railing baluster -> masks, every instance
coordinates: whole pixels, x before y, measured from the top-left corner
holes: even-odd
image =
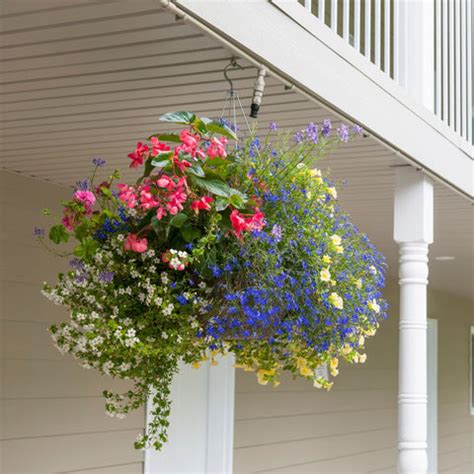
[[[354,45],[355,49],[359,52],[361,52],[360,41],[360,25],[361,21],[360,8],[360,0],[354,0]]]
[[[389,77],[391,76],[391,0],[385,0],[384,9],[384,70]]]
[[[318,5],[318,16],[320,20],[324,23],[325,23],[325,1],[327,0],[319,0]]]
[[[436,0],[435,9],[436,22],[435,27],[435,43],[436,65],[436,75],[435,80],[436,84],[435,95],[435,113],[442,119],[441,107],[442,108],[441,102],[442,98],[441,93],[442,72],[441,55],[441,39],[442,35],[441,26],[441,0]]]
[[[349,35],[350,30],[349,26],[350,14],[350,1],[348,0],[344,0],[343,5],[343,37],[349,44],[350,40]]]
[[[364,48],[365,56],[371,61],[371,21],[372,17],[371,12],[371,0],[365,0],[365,26],[364,24],[365,29],[365,33]]]
[[[459,133],[461,130],[461,69],[460,65],[461,59],[460,30],[460,0],[452,0],[454,4],[455,14],[455,26],[454,30],[455,42],[454,48],[455,54],[455,120],[455,130]]]
[[[399,32],[400,5],[398,0],[394,0],[394,8],[393,31],[394,29],[393,36],[393,52],[394,56],[393,60],[394,68],[394,73],[393,77],[395,81],[399,82],[399,52],[400,30]]]
[[[447,4],[448,0],[442,0],[442,89],[443,109],[442,118],[447,124],[449,120],[448,106],[449,108],[449,93],[448,72],[449,68],[448,59],[448,44],[449,46],[448,37],[448,8]]]
[[[467,127],[468,123],[467,110],[467,92],[466,81],[467,77],[466,68],[466,63],[468,60],[466,53],[466,44],[467,40],[466,31],[466,0],[461,0],[461,10],[460,14],[461,28],[461,56],[461,72],[460,76],[461,84],[461,127],[460,132],[462,137],[467,138]]]
[[[466,22],[467,44],[466,53],[467,75],[466,81],[467,89],[467,120],[467,138],[470,143],[473,143],[473,137],[472,96],[473,92],[472,75],[472,40],[473,42],[472,33],[472,7],[471,0],[467,0]]]
[[[449,1],[449,70],[449,124],[454,130],[455,124],[455,80],[454,75],[455,71],[454,52],[455,48],[454,41],[454,4],[453,0]]]
[[[375,63],[380,69],[381,65],[381,0],[375,2]]]
[[[304,0],[304,5],[307,10],[311,12],[312,10],[312,0]]]
[[[338,31],[338,0],[331,0],[331,28],[337,35]]]

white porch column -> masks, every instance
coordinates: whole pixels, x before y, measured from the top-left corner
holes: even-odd
[[[235,359],[232,353],[217,359],[219,365],[213,366],[207,361],[198,370],[183,364],[180,371],[173,380],[171,391],[172,405],[168,432],[169,440],[159,452],[149,448],[145,453],[145,474],[197,473],[204,474],[214,473],[232,474],[234,414],[234,397]]]
[[[427,306],[428,246],[433,240],[433,188],[431,180],[411,167],[402,167],[397,170],[394,215],[394,239],[399,245],[400,258],[399,265],[400,303],[399,342],[398,451],[398,470],[400,474],[426,474],[428,465],[427,454],[427,358],[426,354],[427,334]]]

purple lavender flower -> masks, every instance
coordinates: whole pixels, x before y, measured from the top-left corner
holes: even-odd
[[[42,228],[35,226],[33,231],[33,235],[36,237],[40,238],[44,237],[45,233],[45,230]]]
[[[88,179],[84,179],[75,183],[75,190],[80,190],[85,191],[90,190],[90,182]]]
[[[337,128],[337,133],[341,142],[348,142],[349,138],[349,127],[343,123],[342,122],[339,128]]]
[[[278,128],[276,122],[270,122],[269,126],[269,130],[272,132],[278,131],[277,130]]]
[[[280,226],[279,225],[275,225],[272,227],[271,234],[271,235],[275,237],[276,242],[280,242],[282,235],[282,231]]]
[[[300,144],[304,139],[304,135],[303,131],[297,131],[293,136],[293,140],[298,144]]]
[[[101,166],[105,165],[106,161],[100,158],[93,158],[92,161],[93,164],[98,167],[103,167]]]
[[[353,132],[357,135],[362,136],[364,134],[364,130],[361,126],[357,125],[354,125],[352,128]]]
[[[84,264],[83,263],[80,259],[76,258],[74,258],[69,261],[69,265],[74,269],[79,271],[83,269],[84,268]]]
[[[315,144],[317,144],[319,139],[318,126],[316,125],[312,122],[310,122],[307,127],[306,129],[306,133],[311,142]]]
[[[322,133],[323,137],[327,138],[330,135],[332,127],[331,121],[328,119],[323,120],[323,121],[321,133]]]
[[[112,282],[114,277],[114,273],[110,271],[104,271],[100,273],[99,277],[100,281],[105,282],[103,283],[108,283]]]

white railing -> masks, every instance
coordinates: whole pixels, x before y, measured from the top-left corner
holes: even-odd
[[[467,141],[473,144],[473,128],[472,23],[472,0],[299,0],[309,11],[392,79],[405,86],[405,80],[401,75],[401,70],[406,69],[404,54],[409,55],[412,47],[409,43],[411,39],[407,37],[407,24],[414,8],[419,8],[418,2],[423,2],[423,9],[430,8],[430,20],[433,19],[433,39],[430,51],[433,56],[433,74],[427,89],[434,91],[428,103],[421,101],[429,108],[455,132]]]

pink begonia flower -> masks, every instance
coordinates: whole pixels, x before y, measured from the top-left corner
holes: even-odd
[[[66,207],[64,210],[64,215],[61,221],[61,222],[68,231],[72,232],[78,223],[79,223],[77,218],[76,217],[75,213],[68,208]]]
[[[182,143],[189,147],[195,147],[198,145],[199,141],[199,137],[200,136],[191,134],[188,130],[185,129],[180,132],[180,139]]]
[[[143,164],[144,160],[145,153],[149,151],[149,149],[148,145],[144,144],[141,142],[137,142],[136,148],[133,153],[128,154],[128,156],[132,161],[131,165],[130,163],[130,168],[137,168],[141,165]]]
[[[230,219],[235,235],[239,238],[241,237],[241,233],[244,231],[248,230],[248,225],[246,222],[245,218],[241,215],[237,209],[234,209],[231,213]]]
[[[211,209],[210,202],[211,204],[214,200],[213,198],[208,196],[204,196],[198,200],[193,201],[191,205],[191,209],[195,211],[196,215],[197,213],[198,215],[200,210],[209,210]]]
[[[245,215],[239,213],[235,208],[231,213],[230,220],[236,236],[240,239],[242,236],[242,232],[254,230],[260,230],[264,227],[266,223],[264,219],[264,213],[258,210],[257,212],[249,217],[245,217]]]
[[[225,145],[227,144],[227,140],[224,136],[219,139],[215,137],[213,138],[212,138],[207,150],[208,157],[212,159],[216,157],[226,158],[227,154],[226,155]]]
[[[142,253],[146,251],[147,249],[148,243],[146,238],[140,238],[135,234],[129,234],[124,243],[124,249],[127,251],[133,251],[138,253]]]
[[[156,211],[156,216],[158,220],[160,220],[167,215],[167,211],[162,207],[158,207]]]
[[[173,190],[175,186],[175,184],[173,180],[169,177],[165,175],[164,174],[161,178],[156,181],[156,183],[159,187],[164,188],[165,188],[169,191]]]
[[[128,208],[133,208],[136,206],[137,202],[137,196],[135,193],[135,189],[125,184],[119,183],[121,184],[116,184],[119,189],[119,199],[126,204]]]
[[[151,137],[152,147],[152,155],[155,156],[159,154],[160,153],[165,152],[170,150],[170,147],[164,143],[159,141],[160,140],[156,137]]]
[[[147,210],[151,209],[160,205],[159,201],[156,200],[154,195],[150,192],[150,186],[147,185],[142,188],[140,192],[140,208]]]
[[[90,213],[96,201],[96,199],[94,195],[91,191],[83,190],[77,190],[74,194],[74,199],[78,202],[82,203],[85,207],[86,213]]]

